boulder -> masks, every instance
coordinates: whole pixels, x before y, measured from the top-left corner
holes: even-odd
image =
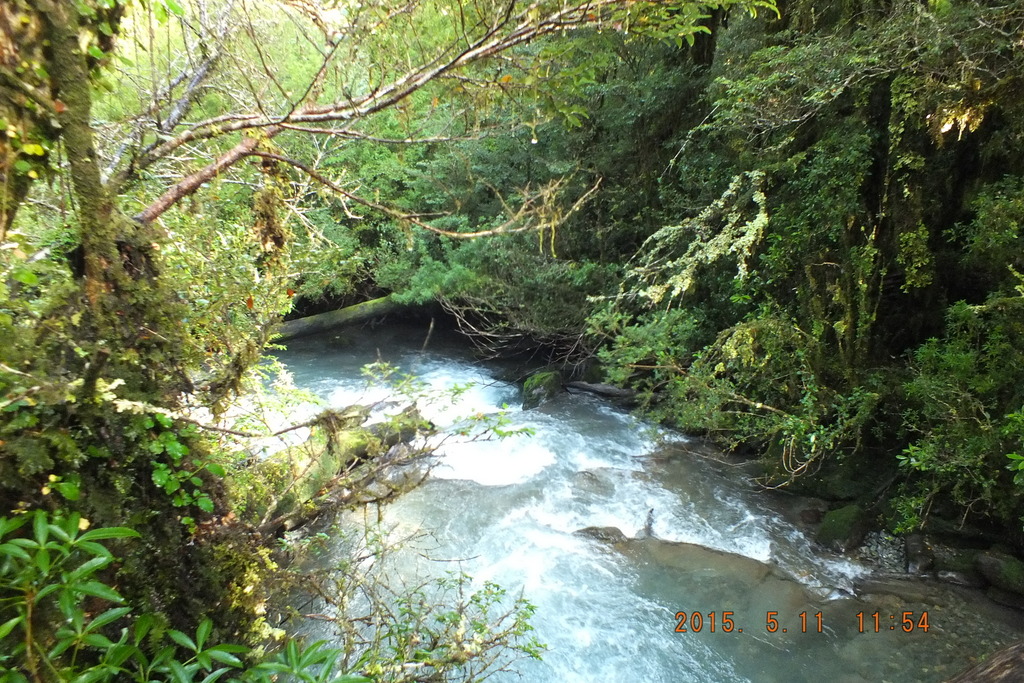
[[[592,383],[580,381],[575,381],[565,384],[566,388],[572,392],[587,392],[607,398],[620,399],[626,399],[631,398],[635,395],[635,391],[628,389],[604,383]]]
[[[603,542],[614,544],[625,542],[627,538],[623,532],[616,527],[607,526],[609,527],[588,527],[575,531],[573,535],[589,538]]]
[[[864,539],[867,529],[864,510],[854,503],[831,511],[826,514],[817,532],[816,539],[819,544],[827,548],[842,552],[846,552],[860,544]]]
[[[910,574],[920,575],[932,569],[935,564],[935,556],[929,543],[922,534],[912,533],[905,536],[906,571]]]
[[[1024,595],[1024,562],[1010,555],[992,551],[977,554],[976,563],[976,568],[989,583],[997,588],[1019,595]]]
[[[551,399],[562,391],[562,380],[560,374],[555,371],[541,371],[532,374],[524,381],[523,398],[523,409],[526,410],[537,407]]]

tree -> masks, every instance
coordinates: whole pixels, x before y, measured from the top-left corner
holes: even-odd
[[[543,81],[533,41],[584,28],[631,31],[687,41],[702,29],[699,3],[610,0],[555,2],[428,0],[317,3],[287,2],[258,10],[244,1],[197,0],[186,8],[173,0],[152,0],[134,5],[117,0],[15,0],[0,6],[0,216],[2,255],[0,402],[0,500],[7,509],[78,508],[97,524],[150,524],[149,544],[127,560],[121,577],[129,589],[152,579],[168,594],[149,598],[153,610],[177,604],[176,618],[195,621],[215,603],[216,583],[233,580],[231,568],[194,582],[197,560],[184,560],[177,551],[191,540],[196,520],[224,507],[218,481],[223,471],[201,435],[179,419],[177,410],[187,401],[217,409],[257,360],[280,310],[287,306],[289,230],[281,217],[293,170],[344,204],[381,212],[408,226],[461,237],[521,229],[538,215],[536,200],[552,193],[522,194],[505,223],[474,233],[454,233],[416,213],[359,192],[333,171],[301,158],[302,145],[316,149],[312,138],[355,141],[372,138],[365,125],[385,113],[408,118],[414,106],[435,114],[389,144],[447,137],[443,120],[459,115],[457,101],[469,109],[528,75]],[[238,255],[216,250],[217,229],[169,212],[206,185],[232,175],[257,188],[246,207],[228,206],[251,222],[252,243]],[[179,228],[203,235],[213,254],[247,270],[250,290],[224,292],[232,314],[214,322],[205,304],[182,293],[180,267],[205,255],[181,253]],[[285,62],[267,48],[284,34],[308,59]],[[132,85],[136,97],[99,98],[97,88],[117,89],[117,81]],[[51,230],[44,249],[35,222]],[[112,114],[113,123],[99,124],[97,109]],[[256,171],[240,162],[258,159]]]

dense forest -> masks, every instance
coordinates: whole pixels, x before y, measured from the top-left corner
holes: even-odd
[[[812,3],[789,0],[707,4],[629,0],[410,0],[245,2],[241,0],[13,0],[0,5],[0,670],[6,680],[215,680],[217,670],[257,680],[319,666],[320,680],[414,680],[402,665],[428,656],[393,625],[371,646],[342,653],[319,645],[263,652],[270,627],[261,616],[271,586],[309,581],[287,572],[273,548],[289,517],[278,504],[300,480],[257,466],[244,444],[274,431],[239,418],[238,405],[265,390],[273,366],[264,356],[282,319],[385,297],[403,311],[447,318],[487,357],[520,357],[568,378],[605,382],[635,390],[640,413],[760,463],[760,483],[857,505],[865,524],[899,533],[921,530],[1003,540],[1017,554],[1024,543],[1024,195],[1023,4],[953,0]],[[428,664],[440,681],[492,666],[488,647],[532,656],[527,604],[496,618],[497,588],[470,601],[488,648],[467,650],[457,623],[439,626]],[[374,480],[376,453],[421,424],[409,412],[386,434],[361,432],[354,416],[327,410],[308,422],[351,488]]]

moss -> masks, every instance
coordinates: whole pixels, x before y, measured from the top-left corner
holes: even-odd
[[[1012,556],[996,552],[986,552],[978,555],[976,559],[976,565],[981,574],[993,585],[1003,590],[1020,595],[1024,595],[1024,562]]]
[[[858,505],[852,504],[829,512],[825,516],[818,530],[816,539],[821,545],[845,552],[858,544],[864,531],[864,512]]]
[[[530,409],[538,406],[557,395],[562,389],[562,382],[560,374],[555,371],[542,371],[533,374],[524,381],[524,388],[523,409]]]

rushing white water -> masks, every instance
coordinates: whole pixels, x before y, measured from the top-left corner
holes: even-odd
[[[428,530],[432,560],[420,562],[420,571],[441,573],[454,567],[526,596],[536,607],[536,636],[550,648],[541,661],[522,661],[518,674],[499,674],[499,680],[552,681],[799,681],[940,680],[933,656],[937,635],[889,628],[888,616],[927,608],[891,600],[880,608],[847,597],[862,566],[817,550],[801,531],[785,521],[743,477],[724,465],[685,453],[685,438],[637,422],[629,415],[594,398],[564,394],[534,410],[521,411],[519,389],[450,347],[441,353],[421,352],[409,331],[394,331],[344,345],[327,336],[294,341],[280,357],[301,387],[310,389],[334,406],[387,401],[387,389],[367,385],[359,367],[381,358],[418,377],[432,393],[462,387],[456,397],[419,405],[423,414],[442,428],[459,424],[466,415],[493,414],[509,405],[510,428],[531,430],[499,440],[469,441],[447,438],[438,449],[438,462],[427,483],[385,508],[382,521],[396,538]],[[615,527],[628,537],[644,536],[649,520],[652,539],[628,542],[623,550],[573,532],[588,527]],[[718,620],[718,631],[676,632],[680,610]],[[863,628],[855,613],[884,609],[881,632]],[[734,628],[723,633],[721,618],[730,612]],[[772,633],[768,617],[773,611],[782,626]],[[817,633],[817,613],[822,613],[823,632]],[[660,449],[665,457],[644,457]]]

